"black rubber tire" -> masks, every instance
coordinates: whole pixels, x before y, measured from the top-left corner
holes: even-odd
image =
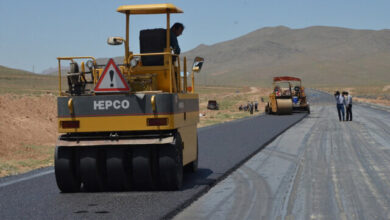
[[[273,114],[271,106],[270,107],[269,103],[267,103],[266,110],[266,114]]]
[[[103,180],[102,174],[99,163],[99,154],[97,149],[88,148],[82,150],[81,153],[80,165],[81,179],[83,183],[83,187],[86,191],[91,192],[95,192],[103,190],[103,183],[102,178]]]
[[[153,179],[152,164],[150,148],[148,147],[138,147],[133,149],[132,154],[132,186],[136,189],[142,189],[140,190],[151,189],[153,186]]]
[[[183,178],[183,172],[182,151],[183,147],[182,140],[179,133],[177,133],[174,139],[174,143],[170,145],[159,147],[159,159],[158,157],[159,164],[159,182],[161,189],[168,190],[180,190],[182,186]]]
[[[307,106],[307,111],[309,115],[311,113],[310,108],[310,106]]]
[[[80,191],[81,181],[77,174],[76,167],[76,158],[72,149],[65,147],[59,147],[57,146],[55,150],[54,169],[55,167],[55,176],[58,188],[64,193],[72,192],[76,192]]]
[[[192,172],[190,173],[195,173],[198,169],[198,164],[199,152],[198,139],[198,135],[197,138],[197,143],[196,156],[196,160],[191,162],[191,163],[188,164],[184,167],[185,171]]]
[[[121,191],[127,189],[129,184],[127,173],[125,167],[125,153],[124,149],[112,148],[114,149],[107,149],[106,154],[106,160],[107,182],[107,186],[109,190],[114,191]]]

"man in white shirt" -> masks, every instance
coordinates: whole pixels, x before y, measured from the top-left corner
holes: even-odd
[[[352,121],[352,96],[347,92],[345,92],[346,97],[345,98],[346,117],[347,122],[348,121]]]
[[[336,92],[334,95],[336,100],[339,119],[341,121],[345,121],[345,117],[344,104],[344,97],[339,93],[341,92],[337,91]],[[342,118],[341,116],[342,114]]]

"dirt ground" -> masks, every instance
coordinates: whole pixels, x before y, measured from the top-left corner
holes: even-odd
[[[6,94],[0,96],[0,114],[1,118],[0,123],[0,176],[8,175],[22,172],[41,167],[51,165],[57,133],[56,120],[56,97],[52,95],[28,96],[30,95],[14,95]]]
[[[200,94],[200,115],[201,113],[200,122],[198,127],[201,127],[223,122],[234,120],[240,118],[247,117],[251,116],[249,112],[245,111],[239,111],[239,105],[246,105],[250,102],[255,103],[256,100],[258,103],[258,112],[254,112],[252,116],[264,112],[265,102],[267,100],[266,96],[270,93],[270,89],[253,87],[249,87],[230,89],[225,88],[221,87],[215,87],[212,92],[208,92],[207,94]],[[207,107],[208,100],[216,100],[219,105],[219,111],[212,110],[208,110]],[[264,102],[261,102],[261,98],[263,98]]]

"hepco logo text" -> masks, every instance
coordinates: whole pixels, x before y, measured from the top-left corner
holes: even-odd
[[[123,101],[117,100],[101,100],[97,101],[94,101],[93,108],[94,106],[94,110],[106,110],[113,109],[117,110],[122,109],[128,109],[130,106],[130,102],[127,100],[121,100]]]

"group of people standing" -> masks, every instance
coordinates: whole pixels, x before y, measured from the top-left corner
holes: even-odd
[[[337,90],[334,95],[336,100],[338,113],[339,119],[341,121],[348,121],[352,121],[352,97],[348,92],[344,91],[340,94],[339,90],[338,92]],[[346,112],[346,120],[345,119],[345,110]]]
[[[241,105],[239,107],[239,111],[247,111],[251,113],[249,114],[253,114],[253,111],[256,111],[257,113],[258,109],[258,103],[257,101],[253,102],[255,103],[251,102],[248,101],[247,105],[243,105],[245,106]]]

